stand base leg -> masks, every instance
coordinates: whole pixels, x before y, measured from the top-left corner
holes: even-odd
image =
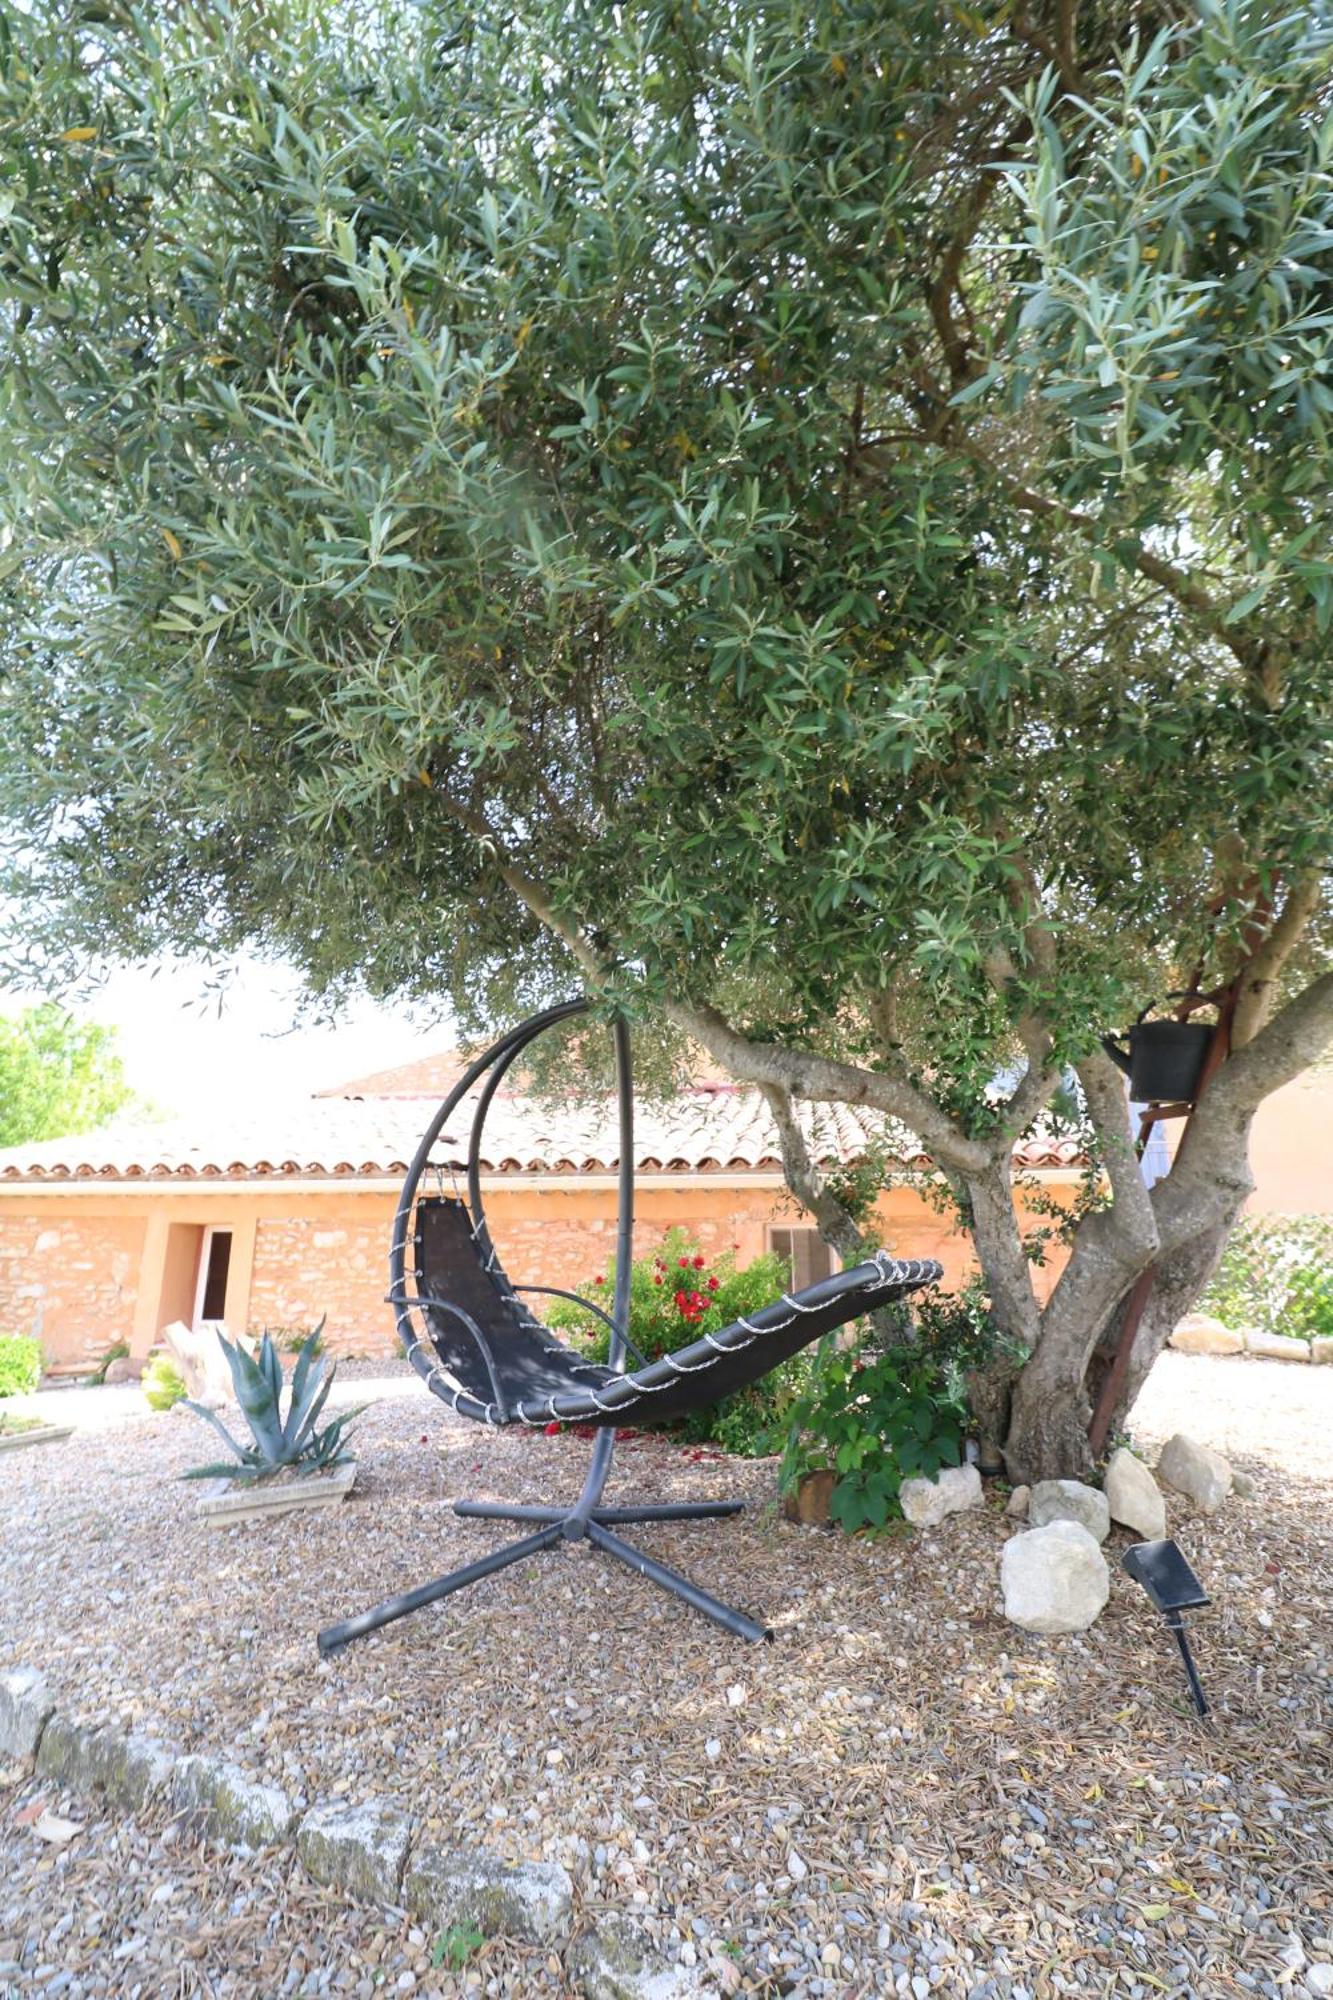
[[[773,1639],[772,1631],[713,1597],[672,1568],[657,1561],[610,1532],[594,1518],[588,1525],[588,1538],[597,1546],[662,1589],[680,1597],[694,1608],[736,1636],[755,1642]]]
[[[317,1642],[320,1654],[326,1657],[352,1640],[365,1635],[548,1548],[562,1539],[558,1522],[425,1585],[390,1598],[370,1610],[319,1631]]]
[[[657,1561],[610,1532],[605,1522],[666,1521],[729,1516],[742,1510],[743,1502],[730,1501],[650,1505],[622,1508],[597,1508],[587,1520],[572,1528],[573,1513],[569,1507],[507,1506],[487,1502],[459,1501],[454,1512],[466,1517],[538,1522],[538,1530],[436,1580],[390,1598],[370,1610],[319,1631],[317,1644],[325,1658],[350,1642],[561,1542],[568,1535],[585,1535],[597,1547],[660,1588],[675,1595],[734,1635],[754,1642],[773,1639],[772,1631],[716,1598],[667,1565]]]
[[[647,1504],[639,1506],[594,1508],[591,1518],[602,1523],[627,1523],[728,1517],[742,1512],[745,1503],[738,1500],[704,1502]],[[461,1517],[521,1521],[545,1522],[564,1521],[571,1510],[567,1507],[497,1503],[464,1499],[454,1503],[454,1512]]]

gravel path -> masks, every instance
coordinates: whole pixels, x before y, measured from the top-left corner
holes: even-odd
[[[719,1461],[645,1437],[621,1447],[613,1499],[743,1494],[755,1503],[743,1521],[630,1529],[641,1544],[777,1626],[774,1648],[748,1649],[583,1547],[567,1547],[321,1662],[316,1627],[495,1546],[504,1530],[455,1518],[448,1503],[463,1492],[529,1500],[577,1492],[587,1447],[576,1439],[484,1432],[451,1419],[403,1370],[347,1382],[345,1394],[377,1398],[359,1425],[359,1488],[336,1514],[204,1535],[176,1474],[208,1448],[190,1417],[57,1392],[70,1443],[0,1458],[0,1665],[42,1665],[67,1710],[224,1755],[294,1798],[381,1796],[411,1807],[444,1840],[569,1866],[581,1919],[622,1909],[720,1992],[1049,2000],[1060,1994],[1286,1997],[1332,1990],[1333,1971],[1333,1636],[1330,1617],[1333,1371],[1167,1355],[1134,1416],[1149,1446],[1179,1427],[1226,1449],[1256,1488],[1209,1520],[1173,1506],[1172,1526],[1215,1597],[1195,1629],[1217,1728],[1197,1725],[1163,1632],[1117,1567],[1107,1613],[1080,1639],[1029,1639],[999,1617],[1000,1499],[931,1533],[855,1542],[774,1518],[774,1464]],[[64,1849],[45,1847],[18,1818],[42,1791],[0,1771],[0,1994],[270,1996],[306,1993],[568,1993],[558,1957],[495,1943],[457,1975],[430,1969],[430,1939],[397,1916],[366,1912],[312,1886],[284,1854],[241,1859],[193,1846],[163,1816],[117,1826],[52,1795],[84,1828]]]

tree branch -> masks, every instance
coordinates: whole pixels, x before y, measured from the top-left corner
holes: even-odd
[[[901,1072],[871,1071],[799,1050],[751,1041],[737,1031],[711,1005],[668,1002],[665,1011],[672,1021],[715,1056],[736,1079],[757,1084],[774,1084],[805,1100],[866,1105],[908,1125],[941,1163],[967,1174],[984,1172],[990,1163],[989,1148],[967,1137],[942,1109]]]
[[[864,1238],[856,1222],[828,1188],[807,1146],[790,1091],[780,1085],[768,1083],[759,1085],[778,1131],[785,1177],[790,1190],[815,1219],[821,1235],[849,1265],[859,1261],[864,1248]]]
[[[1173,1177],[1197,1153],[1203,1159],[1222,1142],[1237,1119],[1248,1121],[1262,1100],[1316,1061],[1333,1042],[1333,968],[1317,977],[1268,1021],[1265,1027],[1221,1066],[1193,1112]]]
[[[435,786],[433,795],[450,815],[477,839],[482,848],[491,855],[498,875],[538,921],[566,945],[589,982],[596,987],[604,985],[608,970],[587,938],[558,915],[541,885],[506,855],[497,835],[481,814],[463,804],[443,789]]]
[[[1261,945],[1244,968],[1231,1031],[1232,1049],[1237,1052],[1253,1040],[1270,1020],[1281,974],[1319,907],[1322,896],[1322,881],[1318,870],[1309,870],[1292,882],[1282,909]]]

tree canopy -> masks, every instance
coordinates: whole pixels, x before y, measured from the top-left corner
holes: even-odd
[[[1030,1345],[1040,1322],[994,1179],[1073,1061],[1102,1143],[1128,1149],[1124,1111],[1096,1038],[1198,973],[1205,990],[1255,966],[1234,1021],[1230,1144],[1260,1096],[1328,1040],[1333,465],[1333,15],[1231,0],[1182,4],[735,0],[620,7],[521,0],[503,9],[305,1],[140,11],[81,3],[0,17],[7,361],[0,411],[6,466],[0,809],[30,901],[19,950],[47,967],[78,950],[250,944],[295,959],[316,988],[447,994],[473,1024],[586,981],[621,1004],[663,1015],[776,1096],[850,1096],[905,1118],[956,1182],[992,1286]],[[1162,1227],[1120,1174],[1121,1273],[1163,1248]],[[1120,1296],[1110,1278],[1065,1303],[1093,1342]],[[1260,1034],[1280,994],[1290,1002],[1279,1038]]]
[[[0,1016],[0,1147],[85,1132],[108,1122],[132,1098],[115,1047],[115,1031],[95,1024],[77,1022],[54,1003],[43,1003],[11,1016]]]

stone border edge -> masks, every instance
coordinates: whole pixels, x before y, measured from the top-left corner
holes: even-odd
[[[131,1814],[159,1804],[201,1836],[246,1852],[268,1846],[291,1848],[309,1877],[360,1902],[411,1914],[447,1930],[453,1923],[474,1926],[487,1937],[503,1936],[565,1950],[574,1986],[590,2000],[677,2000],[718,1992],[691,1969],[658,1957],[629,1921],[614,1911],[576,1935],[572,1883],[564,1867],[543,1863],[511,1864],[484,1850],[446,1850],[417,1839],[413,1818],[383,1801],[318,1801],[298,1817],[279,1788],[256,1783],[223,1758],[191,1753],[112,1726],[75,1723],[62,1716],[41,1672],[21,1667],[0,1671],[0,1756],[80,1797],[100,1794],[108,1805]]]

